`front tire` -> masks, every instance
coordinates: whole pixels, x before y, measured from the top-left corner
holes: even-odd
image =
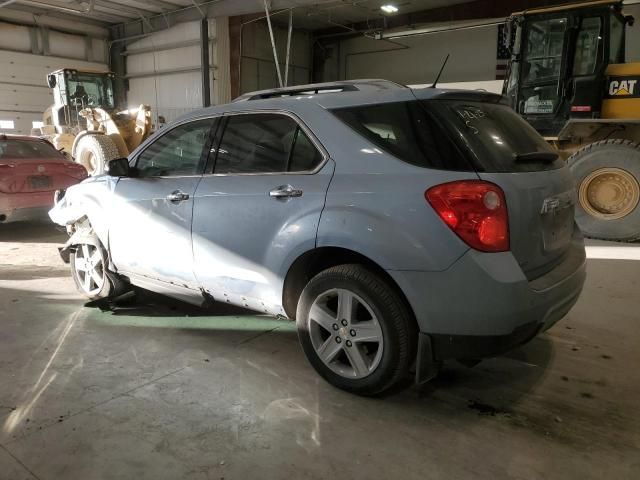
[[[101,246],[87,243],[84,243],[76,246],[75,250],[70,253],[70,261],[72,277],[79,292],[91,300],[95,300],[107,297],[112,293],[113,286],[111,280],[107,274],[107,257],[105,251]]]
[[[406,376],[415,351],[415,325],[411,312],[392,284],[373,271],[361,265],[352,264],[333,267],[318,274],[305,286],[298,303],[296,320],[299,339],[307,359],[319,374],[332,385],[352,393],[369,396],[378,395],[389,389]]]
[[[632,241],[640,239],[640,145],[627,140],[611,139],[596,142],[581,148],[567,160],[577,186],[578,200],[576,207],[576,222],[586,236],[599,239],[621,241]]]
[[[120,152],[115,142],[108,135],[98,134],[88,134],[79,139],[76,149],[75,161],[84,166],[90,176],[100,175],[104,173],[107,161],[120,157]]]

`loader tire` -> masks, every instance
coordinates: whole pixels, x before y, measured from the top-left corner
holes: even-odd
[[[621,241],[632,241],[640,239],[640,144],[620,139],[610,139],[592,143],[581,148],[567,160],[576,184],[578,199],[576,207],[576,221],[585,236],[606,240]]]
[[[117,158],[121,156],[118,148],[115,142],[107,135],[96,135],[90,134],[82,137],[78,142],[76,149],[75,161],[84,166],[90,176],[100,175],[105,172],[105,166],[107,161]]]

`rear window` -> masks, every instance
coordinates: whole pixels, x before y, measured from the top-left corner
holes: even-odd
[[[334,109],[333,113],[351,128],[365,137],[375,145],[408,163],[427,168],[461,171],[498,172],[519,172],[552,170],[563,166],[562,160],[552,158],[555,152],[531,126],[506,105],[486,102],[445,99],[434,99],[426,101],[401,102]]]
[[[431,112],[417,101],[410,101],[334,109],[333,113],[351,128],[385,151],[406,162],[417,166],[438,169],[466,171],[472,171],[473,167],[461,152],[459,148],[448,136]]]
[[[477,170],[483,172],[527,172],[551,170],[561,168],[565,163],[558,157],[554,158],[555,152],[539,133],[508,106],[496,103],[436,99],[423,102],[426,107],[433,110],[450,132],[464,144],[472,162]]]
[[[43,141],[35,141],[15,139],[0,140],[0,159],[24,159],[47,158],[65,158],[51,145]]]

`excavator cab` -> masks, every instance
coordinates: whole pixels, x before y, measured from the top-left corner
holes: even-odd
[[[80,71],[73,69],[62,69],[47,75],[48,86],[53,90],[54,102],[51,113],[57,117],[52,120],[52,124],[69,127],[78,127],[83,121],[79,113],[86,108],[100,108],[106,111],[113,111],[115,107],[114,101],[113,84],[114,74],[109,72],[96,72]]]
[[[144,141],[152,131],[151,110],[147,104],[119,111],[115,108],[113,83],[115,75],[110,72],[82,71],[64,68],[47,75],[47,84],[53,90],[54,102],[43,114],[43,125],[36,134],[48,139],[57,149],[63,149],[68,156],[85,167],[91,176],[102,174],[107,161],[116,158],[125,157]]]
[[[624,63],[625,25],[633,22],[633,17],[624,17],[620,1],[593,1],[570,7],[552,7],[516,13],[510,17],[507,31],[515,31],[509,70],[503,93],[508,97],[513,108],[545,137],[556,137],[571,118],[600,118],[607,77],[607,66]]]

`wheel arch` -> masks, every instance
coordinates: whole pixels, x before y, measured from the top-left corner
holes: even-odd
[[[359,264],[364,265],[382,277],[394,288],[408,308],[414,321],[417,325],[414,312],[408,300],[395,280],[377,262],[362,254],[344,247],[334,246],[321,246],[305,252],[297,257],[290,266],[285,276],[283,284],[282,303],[285,312],[289,318],[295,319],[297,304],[303,289],[311,278],[322,271],[335,266],[346,264]]]

